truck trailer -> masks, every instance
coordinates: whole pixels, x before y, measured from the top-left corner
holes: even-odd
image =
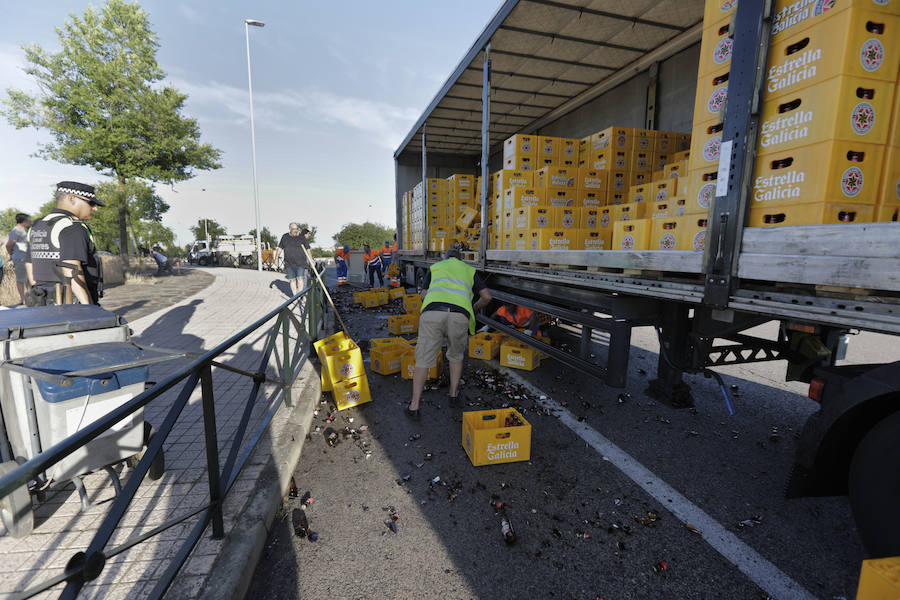
[[[416,185],[459,172],[481,177],[481,240],[462,257],[479,270],[496,298],[540,311],[581,327],[581,353],[569,353],[478,315],[478,320],[614,387],[624,387],[632,327],[653,325],[659,334],[660,350],[650,394],[657,400],[679,408],[691,406],[694,398],[682,375],[695,372],[718,378],[715,367],[763,361],[786,360],[785,379],[809,383],[809,397],[819,405],[802,430],[794,473],[787,485],[787,497],[848,495],[863,544],[872,556],[900,555],[900,443],[900,362],[839,366],[852,331],[900,335],[900,223],[866,222],[778,227],[748,227],[768,56],[774,34],[822,4],[779,1],[665,1],[594,8],[595,3],[545,0],[506,0],[481,33],[394,153],[399,257],[407,284],[418,284],[428,266],[442,257],[429,249],[429,224],[424,215],[424,244],[403,238],[409,210],[403,196]],[[489,241],[490,173],[503,168],[503,141],[516,134],[578,138],[612,126],[692,132],[702,39],[718,9],[731,12],[726,36],[732,58],[724,116],[717,124],[722,134],[717,183],[702,251],[616,250],[528,250],[498,247]],[[589,360],[592,330],[608,331],[610,341],[605,366]],[[896,18],[897,6],[862,0],[851,4]],[[777,339],[764,339],[746,332],[771,321],[778,325]],[[893,185],[886,168],[878,187]]]

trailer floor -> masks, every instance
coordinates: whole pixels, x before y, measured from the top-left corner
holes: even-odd
[[[426,392],[421,423],[408,422],[402,411],[410,396],[411,383],[396,376],[368,374],[374,402],[341,412],[334,423],[326,423],[332,403],[327,393],[315,421],[320,428],[306,444],[295,478],[301,492],[310,491],[315,501],[305,510],[317,542],[293,536],[291,522],[300,500],[288,497],[258,565],[248,597],[281,598],[606,598],[711,598],[758,599],[773,597],[762,566],[746,562],[739,568],[711,543],[714,532],[688,528],[669,509],[572,430],[587,425],[627,453],[737,539],[736,544],[758,554],[798,590],[784,597],[853,598],[862,553],[846,498],[784,499],[782,493],[791,468],[797,433],[815,405],[803,396],[803,386],[780,382],[783,363],[730,367],[722,371],[734,391],[735,416],[729,416],[714,381],[692,378],[696,409],[677,410],[658,404],[642,394],[658,358],[651,328],[634,331],[627,398],[615,390],[548,359],[533,373],[518,372],[549,397],[567,406],[562,412],[541,409],[534,394],[520,394],[519,404],[533,427],[532,461],[475,468],[460,445],[460,411],[446,407],[446,387]],[[396,301],[387,308],[341,310],[356,341],[386,336],[387,315],[403,312]],[[478,387],[476,370],[491,367],[481,361],[468,360],[464,377],[469,411],[517,401]],[[489,503],[498,499],[505,503],[519,541],[507,547],[500,533],[500,517]],[[356,429],[359,439],[348,436],[332,449],[321,434],[326,427]],[[876,335],[863,340],[868,354],[884,341]],[[399,512],[396,534],[387,524],[391,510]],[[595,353],[603,360],[603,338],[596,336]],[[339,304],[346,307],[350,291],[340,290]],[[575,419],[560,418],[568,410]]]

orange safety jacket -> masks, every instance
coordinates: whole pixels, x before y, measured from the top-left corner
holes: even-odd
[[[528,323],[534,311],[518,305],[514,315],[510,314],[505,305],[503,305],[497,311],[499,316],[505,319],[516,327],[521,328],[527,326]]]
[[[381,265],[381,259],[378,250],[372,250],[369,252],[364,254],[364,261],[366,265],[370,264],[377,265]]]
[[[337,248],[335,252],[335,257],[338,258],[345,260],[349,257],[349,253],[345,254],[343,248]]]

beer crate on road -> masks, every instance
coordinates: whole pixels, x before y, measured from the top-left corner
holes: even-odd
[[[348,337],[345,332],[341,331],[316,342],[313,345],[314,350],[317,354],[320,364],[320,381],[322,391],[332,391],[332,381],[328,371],[328,366],[326,358],[330,354],[336,354],[358,348],[351,338]]]
[[[418,315],[408,314],[403,315],[396,315],[388,317],[388,331],[395,335],[407,334],[412,333],[416,333],[418,329]]]
[[[506,338],[503,334],[483,332],[474,335],[469,338],[469,357],[486,360],[499,358],[500,348]]]
[[[401,372],[402,356],[411,346],[403,339],[402,342],[395,342],[387,344],[383,344],[370,350],[370,366],[372,371],[384,375],[388,375]]]
[[[341,381],[334,384],[333,394],[338,411],[372,401],[366,375],[364,374],[358,377]]]
[[[500,362],[502,366],[531,371],[538,367],[541,359],[540,354],[537,350],[525,344],[512,340],[505,340],[501,346],[500,353]]]
[[[474,467],[479,466],[530,460],[531,433],[532,427],[516,409],[505,409],[463,412],[462,437],[462,445]],[[518,424],[511,425],[512,421]]]
[[[403,379],[413,379],[416,367],[414,341],[407,350],[401,355],[401,369],[400,374]],[[438,354],[435,364],[430,367],[427,376],[428,379],[438,379],[441,375],[443,371],[443,355],[441,350]]]

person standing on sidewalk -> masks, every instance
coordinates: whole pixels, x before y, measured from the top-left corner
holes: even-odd
[[[16,224],[14,228],[10,231],[6,245],[6,249],[14,265],[16,281],[16,286],[20,297],[20,301],[24,306],[27,277],[26,263],[28,243],[27,244],[28,232],[31,226],[31,220],[28,214],[19,213],[15,215]]]
[[[301,231],[299,224],[292,221],[289,225],[289,232],[283,235],[276,249],[274,258],[276,266],[283,251],[285,274],[290,283],[292,295],[295,295],[308,286],[307,272],[308,264],[303,248],[309,249],[309,231],[306,227]]]
[[[419,406],[422,393],[429,369],[435,364],[445,338],[448,343],[447,358],[449,363],[450,383],[448,404],[456,407],[459,403],[459,392],[458,388],[468,344],[468,336],[475,333],[475,312],[481,309],[491,301],[491,294],[473,267],[460,260],[459,250],[451,249],[445,255],[445,259],[432,265],[424,278],[420,295],[424,298],[419,321],[418,340],[415,351],[415,366],[411,403],[405,410],[406,415],[415,421],[420,418]]]
[[[37,302],[48,302],[39,298],[54,299],[55,285],[59,283],[71,286],[72,295],[80,304],[97,304],[102,294],[102,265],[99,260],[92,233],[87,223],[98,209],[105,205],[95,196],[95,187],[77,182],[64,181],[57,184],[56,196],[56,208],[33,224],[28,234],[28,245],[26,257],[26,272],[29,284],[32,288],[30,296]]]
[[[378,276],[380,288],[384,286],[384,281],[382,269],[382,261],[378,251],[371,249],[368,244],[364,244],[364,267],[367,273],[370,287],[374,287],[374,277],[376,273]]]

